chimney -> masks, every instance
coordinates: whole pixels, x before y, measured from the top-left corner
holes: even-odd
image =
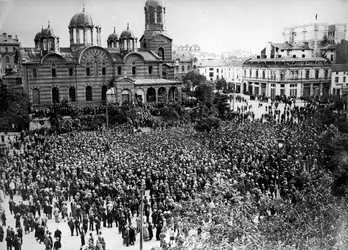
[[[8,38],[12,39],[12,35],[8,35]]]
[[[2,35],[6,37],[7,37],[7,33],[3,33]]]

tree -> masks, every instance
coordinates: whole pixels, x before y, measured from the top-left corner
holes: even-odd
[[[220,118],[224,118],[225,114],[229,112],[230,110],[230,104],[228,103],[228,99],[229,99],[227,95],[219,94],[221,93],[217,93],[215,94],[214,105],[218,111],[219,116]]]
[[[221,122],[219,118],[210,116],[211,117],[206,117],[199,120],[197,122],[194,127],[197,131],[202,132],[206,132],[210,133],[212,129],[216,129],[220,126],[220,122]]]
[[[227,88],[227,84],[226,80],[222,77],[221,79],[217,79],[216,82],[216,89],[219,90],[223,90]]]
[[[0,126],[3,128],[9,128],[12,124],[16,126],[21,129],[23,125],[27,125],[29,122],[29,116],[28,112],[29,102],[29,96],[20,89],[14,89],[10,91],[7,90],[3,87],[1,91],[0,98],[0,107],[1,105],[0,112],[0,118],[1,122]]]
[[[211,107],[213,103],[214,97],[213,90],[212,86],[206,83],[202,84],[199,84],[196,88],[194,95],[198,100],[201,103],[209,107]]]
[[[184,75],[183,78],[183,83],[187,84],[187,81],[191,81],[192,82],[192,86],[194,87],[200,84],[205,83],[207,79],[206,78],[205,76],[200,74],[199,72],[195,71],[191,71]]]
[[[344,106],[344,103],[342,99],[341,98],[337,98],[336,97],[335,102],[334,106],[335,104],[335,109],[340,113]]]

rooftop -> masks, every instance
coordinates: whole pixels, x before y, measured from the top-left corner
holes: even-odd
[[[152,84],[169,84],[167,85],[182,83],[179,81],[169,80],[161,78],[156,78],[154,79],[134,79],[135,85],[140,85],[145,84],[143,85]]]
[[[320,57],[306,58],[298,58],[288,57],[284,57],[282,58],[252,58],[245,61],[244,63],[258,63],[277,62],[315,62],[328,62],[328,59]]]

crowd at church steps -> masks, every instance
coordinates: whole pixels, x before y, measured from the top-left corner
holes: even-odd
[[[140,226],[139,213],[141,182],[145,179],[146,189],[150,191],[150,197],[146,197],[144,208],[145,222],[144,240],[159,239],[161,231],[167,230],[164,213],[173,209],[173,204],[182,200],[192,199],[218,176],[232,183],[237,183],[242,193],[257,191],[272,196],[278,195],[295,203],[298,198],[298,191],[306,186],[306,178],[303,170],[310,165],[313,171],[321,171],[316,168],[316,162],[322,160],[321,150],[317,140],[321,128],[314,115],[314,108],[299,109],[287,106],[286,119],[274,121],[275,107],[267,109],[272,118],[267,121],[237,118],[227,122],[223,122],[220,128],[208,134],[196,132],[190,124],[182,124],[175,127],[155,130],[148,133],[134,133],[131,126],[125,124],[110,131],[110,150],[106,150],[107,135],[104,130],[75,132],[64,134],[43,135],[35,133],[24,138],[24,154],[15,154],[1,166],[1,182],[0,189],[7,195],[19,194],[29,205],[11,203],[11,209],[16,217],[16,225],[7,225],[18,229],[23,222],[25,234],[35,228],[35,237],[40,241],[45,241],[46,233],[45,223],[52,218],[56,220],[69,217],[69,225],[77,231],[88,233],[93,227],[99,231],[113,225],[118,227],[126,245],[133,243]],[[183,229],[179,219],[174,222],[175,237],[180,237]],[[286,146],[286,152],[279,151],[278,139],[284,139]],[[97,249],[103,246],[100,241],[107,242],[112,239],[98,240]],[[11,229],[6,236],[11,244]],[[137,219],[137,223],[130,224],[134,215]],[[258,199],[255,195],[255,206],[258,206]],[[284,154],[288,155],[287,160],[283,160]]]

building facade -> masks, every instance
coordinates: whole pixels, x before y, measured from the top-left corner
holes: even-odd
[[[310,46],[314,46],[315,41],[322,41],[328,44],[334,44],[338,43],[342,40],[347,40],[347,24],[344,23],[342,24],[314,23],[309,23],[311,24],[307,24],[296,26],[288,27],[284,28],[283,37],[284,35],[284,42],[287,42],[291,44],[295,43],[299,44],[303,42],[308,42]]]
[[[17,56],[17,52],[20,46],[20,43],[17,36],[8,35],[7,33],[3,33],[2,36],[0,33],[0,78],[1,76],[10,74],[14,71],[15,72],[17,72],[18,68]]]
[[[331,92],[332,94],[337,96],[341,96],[347,93],[348,91],[348,65],[346,64],[333,64],[332,67],[331,87]]]
[[[166,32],[164,28],[165,7],[157,0],[147,0],[144,7],[145,15],[145,32],[139,40],[140,48],[137,40],[129,26],[119,35],[115,30],[109,35],[106,48],[101,47],[101,27],[94,24],[91,16],[84,10],[74,15],[70,21],[68,29],[70,36],[70,46],[66,48],[59,47],[59,38],[54,32],[50,25],[36,34],[34,40],[35,48],[21,48],[20,53],[24,88],[29,95],[33,108],[41,108],[51,106],[59,103],[64,99],[68,100],[72,105],[100,105],[105,103],[109,94],[114,94],[113,100],[120,104],[126,102],[130,103],[137,102],[150,103],[174,101],[180,100],[181,90],[181,81],[174,80],[174,70],[172,54],[172,39]]]
[[[246,60],[243,65],[243,83],[240,90],[244,93],[248,93],[254,95],[259,95],[267,97],[275,98],[275,96],[284,96],[296,98],[310,96],[326,96],[330,94],[331,74],[331,64],[328,59],[322,58],[297,58],[287,57],[289,58],[252,59]]]

